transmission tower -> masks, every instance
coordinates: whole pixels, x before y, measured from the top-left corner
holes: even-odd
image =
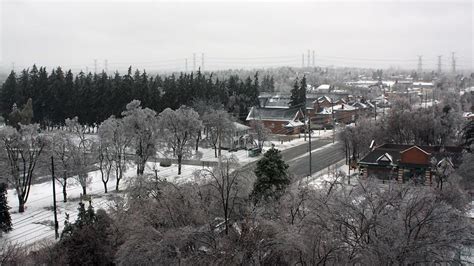
[[[204,53],[202,53],[201,58],[201,71],[204,72]]]
[[[441,65],[441,60],[442,56],[440,54],[438,57],[438,64],[437,69],[438,67],[438,73],[441,73],[442,70]]]
[[[312,66],[310,64],[311,61],[310,58],[310,51],[308,48],[307,55],[307,67],[308,67]]]
[[[421,74],[422,72],[422,56],[418,56],[418,71],[417,69],[418,74]]]
[[[456,71],[456,65],[455,52],[452,52],[452,72],[455,73]]]

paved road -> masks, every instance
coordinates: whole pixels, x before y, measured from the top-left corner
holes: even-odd
[[[340,143],[332,144],[332,139],[320,139],[312,141],[312,174],[324,169],[333,164],[343,159],[344,159],[344,154],[341,149]],[[309,164],[308,143],[307,143],[282,151],[282,157],[289,165],[289,172],[296,177],[303,177],[308,175],[309,171]],[[252,162],[243,167],[249,169],[254,169],[256,162]]]
[[[341,143],[336,143],[322,148],[315,151],[315,147],[311,149],[313,150],[311,159],[312,165],[311,174],[318,172],[338,162],[344,158],[344,154],[341,148]],[[307,152],[304,156],[300,156],[295,159],[286,160],[289,165],[289,172],[296,177],[301,177],[308,176],[309,172],[309,155]],[[333,143],[330,140],[329,143]]]

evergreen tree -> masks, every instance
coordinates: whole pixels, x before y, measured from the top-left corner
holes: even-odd
[[[95,212],[90,202],[87,210],[81,201],[78,209],[79,213],[77,219],[74,223],[70,223],[68,215],[66,217],[65,226],[61,236],[60,240],[55,247],[58,257],[64,256],[67,265],[112,265],[113,255],[111,242],[108,237],[111,220],[105,211],[101,210]]]
[[[264,154],[262,159],[257,162],[257,166],[255,172],[257,179],[254,185],[254,188],[251,195],[254,200],[258,201],[262,199],[266,200],[273,199],[278,199],[283,193],[286,188],[290,183],[290,179],[288,171],[289,166],[285,163],[279,150],[273,147]]]
[[[292,90],[291,91],[290,101],[289,104],[290,108],[294,108],[298,107],[303,109],[304,110],[305,109],[306,99],[306,89],[307,85],[306,81],[306,77],[304,76],[299,84],[298,79],[296,79]]]
[[[295,107],[300,106],[301,102],[300,103],[299,92],[299,88],[298,79],[296,79],[293,87],[291,91],[290,101],[289,104],[290,108],[291,108]]]
[[[9,211],[10,207],[9,208],[6,195],[7,191],[7,187],[5,183],[0,183],[0,235],[1,237],[1,232],[8,232],[12,230],[12,226],[11,219]]]
[[[7,120],[9,115],[11,111],[12,106],[17,102],[17,79],[16,74],[13,70],[9,75],[5,82],[3,84],[1,88],[0,95],[0,111],[2,116]]]

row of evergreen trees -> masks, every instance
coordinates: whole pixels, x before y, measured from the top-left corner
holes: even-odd
[[[80,123],[91,125],[99,123],[112,115],[119,116],[127,103],[135,99],[140,100],[143,106],[159,112],[167,108],[177,109],[182,105],[192,105],[193,101],[202,100],[222,104],[226,110],[241,119],[245,118],[250,107],[258,105],[258,94],[262,87],[259,83],[258,73],[251,77],[244,79],[234,75],[222,80],[200,72],[175,74],[164,76],[150,76],[144,71],[136,70],[133,74],[131,66],[125,76],[118,73],[110,75],[104,72],[97,74],[79,72],[76,76],[70,71],[64,71],[59,67],[48,73],[45,67],[38,68],[34,65],[31,69],[25,69],[19,74],[12,71],[2,86],[0,92],[0,113],[6,120],[15,103],[20,109],[27,103],[28,99],[32,98],[34,117],[33,121],[45,125],[60,125],[68,118],[78,116]],[[264,86],[266,91],[272,80],[268,77],[264,77]]]

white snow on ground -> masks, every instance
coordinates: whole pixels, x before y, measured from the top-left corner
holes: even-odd
[[[309,176],[307,180],[309,186],[313,186],[316,188],[323,188],[335,179],[335,173],[340,171],[345,175],[344,179],[340,181],[347,184],[348,180],[347,177],[349,174],[349,166],[345,164],[345,160],[341,160],[335,164],[325,169],[313,174],[310,178]],[[351,177],[350,181],[353,185],[358,179],[354,177],[359,171],[351,169],[350,172]]]
[[[2,237],[0,241],[9,241],[21,243],[27,245],[32,244],[41,240],[50,240],[54,239],[54,231],[52,205],[53,205],[52,192],[52,182],[46,182],[44,183],[32,185],[29,198],[26,204],[26,209],[24,213],[18,213],[18,200],[14,189],[8,190],[8,201],[12,218],[13,230]],[[108,184],[108,194],[104,194],[104,188],[101,179],[100,171],[96,171],[89,173],[92,179],[87,189],[87,193],[91,196],[93,205],[95,209],[106,208],[111,205],[115,196],[123,197],[123,193],[115,193],[115,180],[110,180]],[[59,228],[60,233],[64,225],[66,212],[70,215],[70,221],[75,222],[79,199],[82,189],[79,184],[73,184],[67,189],[68,197],[68,203],[62,203],[62,186],[56,181],[56,192]],[[146,173],[154,173],[154,166],[158,171],[158,176],[165,178],[169,181],[179,183],[194,182],[194,172],[202,167],[198,166],[182,165],[182,175],[177,176],[177,164],[170,167],[161,167],[157,164],[151,163],[147,165]],[[132,167],[126,173],[125,177],[120,184],[120,189],[123,190],[126,186],[127,180],[134,176],[136,168]]]
[[[264,153],[274,145],[276,149],[281,150],[281,151],[292,147],[298,146],[308,142],[304,140],[304,136],[302,133],[299,138],[289,140],[285,140],[282,142],[277,140],[265,141],[264,146],[262,153]],[[261,157],[248,157],[248,150],[239,150],[234,152],[230,152],[227,150],[221,150],[222,156],[230,157],[232,155],[236,157],[241,164],[246,164],[257,160]],[[215,157],[215,153],[213,148],[199,148],[199,156],[194,155],[191,159],[194,159],[204,161],[218,161],[218,158]],[[315,140],[323,138],[327,138],[332,136],[333,132],[332,130],[313,130],[312,139]],[[284,138],[288,136],[283,136]]]

